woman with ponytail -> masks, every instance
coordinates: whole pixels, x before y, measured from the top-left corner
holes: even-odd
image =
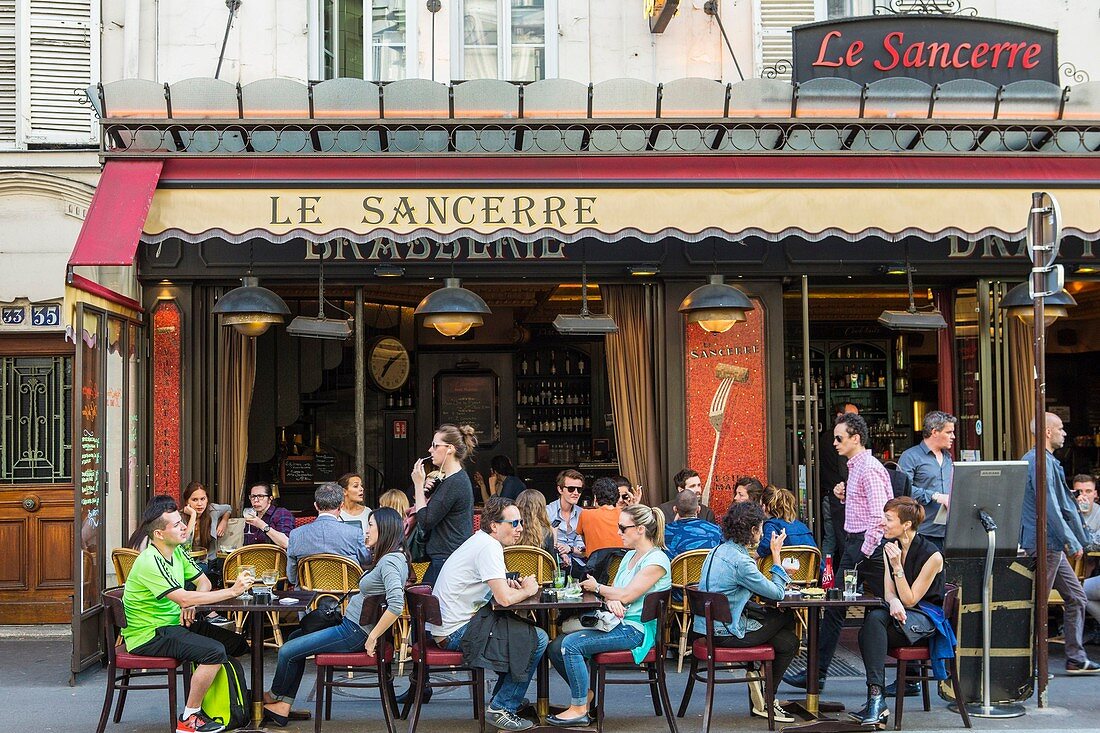
[[[649,593],[668,589],[671,585],[670,561],[664,551],[664,518],[661,511],[641,504],[634,504],[619,511],[618,531],[627,550],[612,585],[600,584],[590,576],[581,583],[584,590],[597,593],[604,599],[607,610],[620,619],[619,623],[607,632],[590,628],[557,637],[549,647],[550,660],[557,671],[570,684],[570,707],[556,715],[549,716],[548,722],[560,726],[587,726],[592,722],[588,711],[590,683],[588,661],[594,654],[611,651],[631,650],[636,663],[640,663],[653,647],[656,639],[656,619],[642,624],[641,616],[645,598]]]
[[[457,426],[445,423],[434,432],[427,459],[417,459],[412,470],[416,518],[417,523],[428,535],[426,548],[431,563],[421,582],[434,584],[446,559],[473,534],[473,489],[471,481],[463,466],[472,456],[478,444],[474,428],[469,425]],[[429,460],[436,470],[425,471],[425,460]]]

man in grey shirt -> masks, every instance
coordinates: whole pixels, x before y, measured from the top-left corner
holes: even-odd
[[[909,476],[912,482],[912,497],[925,507],[925,518],[917,532],[928,539],[942,550],[946,531],[946,524],[936,524],[935,520],[941,507],[949,508],[950,494],[953,478],[953,463],[950,452],[955,436],[956,416],[938,410],[925,413],[922,429],[923,441],[903,452],[898,463],[898,468]]]
[[[345,490],[338,484],[329,482],[316,488],[314,505],[318,513],[316,520],[295,529],[290,533],[287,550],[287,580],[294,585],[298,584],[297,567],[299,560],[311,555],[329,553],[347,557],[362,566],[366,564],[368,557],[363,531],[359,525],[342,522],[339,516]]]

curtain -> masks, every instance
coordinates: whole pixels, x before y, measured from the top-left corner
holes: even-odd
[[[599,287],[607,311],[616,321],[619,331],[606,337],[606,359],[611,402],[614,419],[616,446],[621,472],[636,485],[643,486],[643,502],[652,506],[664,493],[659,434],[660,422],[656,411],[654,359],[654,333],[660,306],[660,290],[655,285],[616,285]]]
[[[232,328],[220,328],[220,369],[218,375],[218,426],[217,449],[218,482],[215,493],[217,502],[238,506],[244,479],[248,454],[248,426],[256,369],[256,339],[242,335]]]
[[[1035,365],[1033,347],[1034,335],[1032,326],[1013,316],[1005,318],[1009,323],[1008,333],[1009,339],[1011,400],[1009,421],[1011,442],[1009,449],[1008,456],[1015,458],[1022,456],[1032,445],[1034,440],[1031,428],[1035,408],[1034,385]]]

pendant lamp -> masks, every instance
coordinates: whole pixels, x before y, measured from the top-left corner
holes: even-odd
[[[262,335],[273,324],[285,323],[285,317],[290,315],[290,310],[282,299],[273,291],[259,286],[257,278],[250,275],[241,279],[241,285],[222,296],[211,311],[218,315],[222,326],[233,328],[245,336],[254,337]]]
[[[696,323],[705,330],[711,333],[722,333],[729,330],[737,323],[747,320],[747,312],[754,308],[749,298],[739,289],[724,283],[723,275],[714,274],[709,277],[709,283],[693,290],[681,303],[678,310],[685,315],[688,323]]]
[[[1034,302],[1029,290],[1029,283],[1025,281],[1009,290],[1002,299],[1000,305],[1011,315],[1018,317],[1027,324],[1034,324]],[[1050,326],[1057,318],[1067,316],[1069,307],[1076,306],[1077,302],[1067,290],[1063,289],[1057,293],[1044,298],[1044,326]]]
[[[484,316],[492,313],[483,299],[475,293],[462,287],[460,279],[453,277],[444,279],[444,287],[430,293],[416,307],[414,314],[424,316],[423,325],[435,328],[440,334],[453,338],[464,334],[472,327],[484,325]]]

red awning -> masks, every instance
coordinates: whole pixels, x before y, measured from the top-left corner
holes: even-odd
[[[69,266],[120,265],[132,265],[136,251],[162,169],[163,162],[159,160],[119,160],[106,163],[78,238],[68,262]]]

